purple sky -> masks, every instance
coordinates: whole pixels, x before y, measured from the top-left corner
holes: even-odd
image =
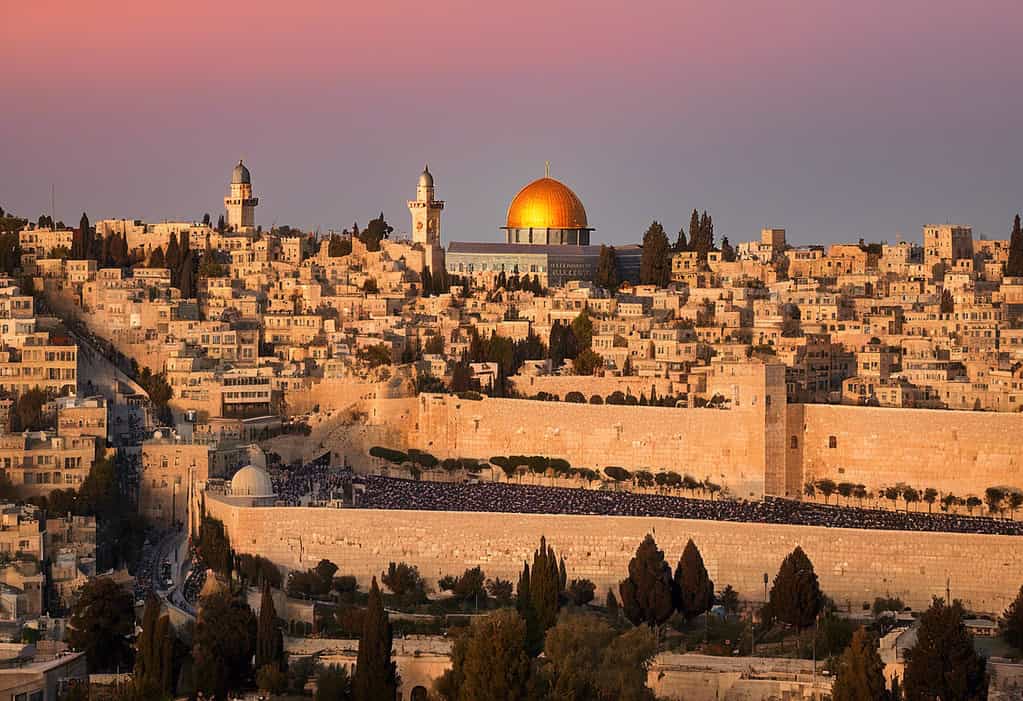
[[[755,237],[762,226],[784,226],[795,243],[905,237],[917,240],[924,222],[960,221],[991,237],[1006,238],[1013,213],[1023,208],[1023,4],[1017,2],[544,2],[439,2],[161,3],[32,1],[0,4],[0,145],[0,206],[33,218],[49,208],[50,183],[57,189],[57,215],[72,224],[84,208],[91,217],[195,218],[220,212],[232,165],[244,156],[261,202],[256,222],[326,229],[364,222],[381,210],[400,231],[409,229],[405,206],[424,162],[429,161],[445,208],[443,240],[497,240],[509,200],[551,160],[553,174],[575,190],[586,206],[597,241],[636,242],[652,218],[660,219],[673,237],[694,206],[713,213],[717,231],[735,242]]]

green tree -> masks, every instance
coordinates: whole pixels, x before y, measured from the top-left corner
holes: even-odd
[[[667,237],[661,224],[655,220],[651,224],[643,236],[640,269],[640,283],[645,284],[650,284],[662,287],[667,286],[671,277],[671,248]]]
[[[360,239],[366,246],[367,250],[371,252],[380,250],[382,240],[388,238],[393,231],[393,227],[389,226],[384,218],[384,214],[381,212],[378,218],[371,220],[364,231],[357,234]]]
[[[680,228],[677,235],[676,241],[672,248],[673,253],[683,252],[689,250],[689,244],[687,240],[686,233],[684,228]]]
[[[576,346],[579,351],[589,350],[592,346],[593,324],[592,320],[587,309],[584,309],[573,321],[571,325],[573,333],[576,339]]]
[[[736,614],[739,609],[739,596],[737,591],[730,585],[726,585],[724,589],[720,593],[718,598],[721,605],[728,614]]]
[[[825,478],[817,481],[816,486],[817,490],[821,492],[824,496],[826,505],[828,503],[830,498],[837,490],[837,485],[833,480]]]
[[[227,591],[219,591],[202,599],[194,630],[192,653],[195,689],[209,695],[215,695],[220,698],[226,698],[228,692],[237,689],[252,678],[252,659],[256,648],[257,632],[257,621],[250,607]]]
[[[558,622],[548,633],[544,648],[544,678],[548,698],[566,701],[616,701],[620,699],[653,700],[653,694],[646,686],[646,668],[648,660],[657,649],[653,633],[648,628],[637,628],[620,635],[607,622],[589,614],[563,613]]]
[[[708,574],[701,554],[693,540],[689,539],[684,549],[674,574],[674,582],[676,598],[675,607],[684,618],[689,621],[701,614],[710,610],[714,602],[714,586]]]
[[[390,562],[387,571],[381,574],[381,581],[397,598],[402,606],[413,606],[425,602],[427,597],[426,585],[417,568],[402,562]]]
[[[528,697],[532,682],[531,664],[525,648],[526,630],[524,621],[513,611],[501,610],[474,621],[461,644],[461,648],[453,653],[452,668],[438,686],[443,698],[450,701],[473,701],[485,699],[496,701],[518,701]]]
[[[775,578],[770,592],[769,601],[770,610],[777,619],[796,627],[800,631],[812,625],[823,605],[823,598],[812,563],[801,548],[797,546],[784,560]]]
[[[695,209],[691,220],[690,243],[690,249],[697,252],[699,261],[704,263],[707,259],[707,254],[714,249],[714,227],[712,217],[705,211],[697,218]],[[696,222],[695,234],[693,228],[693,220],[697,221]]]
[[[1009,251],[1004,273],[1006,277],[1023,277],[1023,229],[1021,229],[1021,222],[1020,215],[1016,213],[1010,235]]]
[[[1002,621],[1002,635],[1008,643],[1018,649],[1023,650],[1023,587],[1021,587],[1016,597],[1003,614]]]
[[[352,701],[352,681],[344,667],[339,665],[330,665],[321,669],[317,675],[315,701]]]
[[[388,616],[384,609],[380,590],[374,576],[371,585],[362,635],[360,640],[353,683],[353,698],[357,701],[374,701],[378,699],[391,699],[395,697],[398,681],[396,666],[391,657],[393,638]]]
[[[560,582],[560,574],[558,562],[554,549],[546,542],[545,537],[541,536],[539,547],[534,552],[532,567],[530,571],[529,591],[532,608],[535,613],[541,636],[544,632],[556,623],[559,607],[559,595],[562,589]]]
[[[162,268],[166,267],[165,259],[163,251],[160,246],[156,246],[152,251],[149,258],[148,268]]]
[[[173,628],[167,615],[161,615],[161,601],[151,592],[146,601],[142,621],[142,627],[136,642],[136,652],[134,676],[134,686],[139,693],[148,692],[148,696],[167,695],[173,693],[173,681],[175,677],[174,650],[176,641]]]
[[[971,701],[986,698],[984,663],[974,649],[973,638],[963,625],[964,609],[958,600],[947,606],[943,599],[936,597],[930,607],[920,618],[916,645],[906,652],[906,663],[904,679],[904,690],[906,701],[929,701],[940,699]]]
[[[582,376],[588,376],[593,375],[596,370],[603,366],[603,357],[590,349],[586,349],[579,353],[572,361],[573,372],[577,375]]]
[[[635,626],[644,623],[652,627],[665,622],[671,615],[674,610],[674,584],[670,567],[665,561],[663,552],[659,550],[653,536],[648,534],[638,548],[628,567],[628,577],[619,585],[622,607],[626,616]]]
[[[614,247],[601,244],[594,280],[595,285],[613,292],[617,290],[619,284],[616,253]]]
[[[277,618],[269,581],[264,579],[259,613],[257,623],[256,668],[260,670],[268,666],[278,672],[283,673],[284,660],[283,637],[282,632],[277,622]]]
[[[95,578],[86,583],[81,589],[69,623],[68,642],[74,650],[85,651],[90,672],[110,671],[131,668],[133,654],[130,639],[134,631],[134,602],[131,594],[109,578]]]
[[[861,627],[853,635],[852,642],[839,658],[837,671],[832,692],[832,701],[886,701],[889,697],[884,674],[884,665],[878,653],[876,639]]]

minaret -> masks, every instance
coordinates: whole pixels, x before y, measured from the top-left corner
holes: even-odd
[[[250,172],[240,159],[233,171],[229,195],[223,199],[227,213],[227,229],[242,232],[255,232],[254,211],[259,202],[258,198],[252,197],[252,192]]]
[[[408,207],[411,215],[412,233],[412,242],[427,245],[440,246],[440,216],[445,203],[434,199],[434,180],[427,165],[419,177],[416,192],[416,199],[408,201]]]

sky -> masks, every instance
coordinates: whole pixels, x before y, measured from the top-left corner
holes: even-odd
[[[586,206],[595,242],[636,243],[653,218],[662,222],[672,238],[694,207],[712,213],[717,233],[735,242],[756,238],[761,227],[785,227],[790,243],[919,239],[923,223],[973,224],[975,234],[1006,239],[1013,214],[1023,208],[1023,3],[882,0],[561,2],[557,0],[374,2],[104,1],[0,0],[0,206],[33,219],[49,209],[52,184],[58,217],[72,224],[86,210],[91,218],[194,219],[221,213],[232,166],[244,157],[260,202],[256,223],[325,231],[363,223],[382,211],[399,232],[410,229],[406,206],[425,162],[436,177],[437,196],[447,201],[442,221],[443,240],[498,240],[510,199],[551,161],[551,174],[573,188]]]

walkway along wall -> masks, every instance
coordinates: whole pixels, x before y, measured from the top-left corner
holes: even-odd
[[[599,600],[627,574],[628,563],[645,534],[652,532],[674,568],[688,537],[695,540],[718,590],[730,583],[744,599],[763,600],[765,572],[773,579],[784,556],[800,544],[812,559],[824,590],[843,608],[858,609],[878,596],[898,596],[915,609],[925,607],[933,595],[945,596],[946,586],[971,609],[994,613],[1003,611],[1023,583],[1023,539],[1016,537],[846,529],[655,518],[276,507],[238,507],[207,495],[207,513],[223,521],[236,552],[259,554],[288,569],[308,569],[325,557],[339,566],[341,574],[354,575],[364,587],[393,560],[415,564],[430,582],[479,564],[488,576],[515,580],[543,534],[566,561],[570,578],[589,578],[597,584]]]

